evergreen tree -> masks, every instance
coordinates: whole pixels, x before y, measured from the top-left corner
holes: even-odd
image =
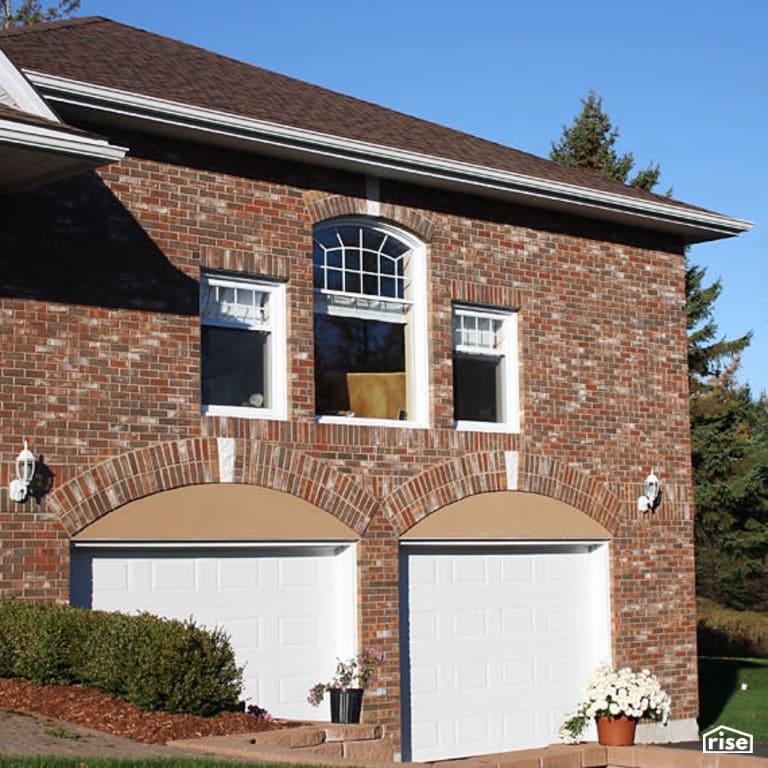
[[[696,513],[695,524],[697,583],[697,593],[738,609],[749,608],[768,609],[768,582],[764,561],[768,553],[768,405],[764,398],[753,402],[749,387],[739,385],[734,378],[739,361],[737,355],[726,370],[711,379],[691,400],[692,448]]]
[[[598,96],[591,90],[587,98],[581,100],[582,110],[570,127],[564,126],[559,144],[551,143],[550,159],[563,165],[578,168],[600,176],[646,190],[651,190],[658,182],[660,174],[659,165],[652,165],[637,174],[628,181],[628,177],[634,166],[634,158],[631,152],[618,155],[614,145],[619,135],[618,127],[613,127],[609,117],[602,109],[602,98]]]
[[[14,10],[14,0],[1,0],[3,16],[2,23],[3,28],[28,25],[46,21],[50,21],[70,16],[80,7],[80,0],[60,0],[56,4],[43,9],[41,0],[22,0]]]
[[[731,365],[731,361],[747,347],[751,340],[751,332],[733,340],[717,339],[717,325],[714,319],[714,306],[723,288],[719,279],[708,286],[702,286],[707,269],[687,263],[686,274],[686,304],[688,339],[688,361],[690,392],[691,396],[695,397],[723,372],[723,368]]]

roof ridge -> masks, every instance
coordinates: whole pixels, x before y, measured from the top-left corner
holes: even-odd
[[[11,37],[32,34],[37,34],[48,31],[78,26],[84,26],[89,24],[106,22],[111,21],[105,17],[99,16],[90,16],[86,17],[75,17],[53,21],[10,27],[6,29],[0,29],[0,37]]]

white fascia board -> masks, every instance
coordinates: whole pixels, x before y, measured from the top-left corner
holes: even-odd
[[[57,122],[61,122],[57,116],[24,76],[0,49],[0,90],[5,92],[14,106],[22,111]]]
[[[133,118],[245,140],[265,146],[280,147],[312,157],[332,158],[356,166],[368,173],[377,169],[397,173],[401,178],[420,179],[439,179],[471,193],[482,194],[482,190],[505,194],[523,204],[551,207],[600,218],[600,213],[628,224],[691,236],[692,241],[733,236],[752,229],[751,222],[707,211],[613,193],[352,139],[250,118],[238,115],[36,72],[26,71],[30,81],[52,100]]]
[[[21,146],[21,147],[97,161],[103,165],[121,160],[127,152],[126,148],[110,144],[106,140],[72,133],[42,126],[23,123],[13,120],[0,119],[0,144]]]

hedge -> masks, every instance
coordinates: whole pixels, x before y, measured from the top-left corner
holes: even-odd
[[[700,656],[724,656],[768,658],[768,614],[751,611],[740,611],[727,608],[705,598],[697,598],[697,621],[698,651]]]
[[[207,630],[190,619],[184,621],[165,619],[146,613],[135,615],[88,610],[59,605],[44,605],[15,600],[0,601],[0,677],[18,677],[36,684],[81,684],[103,690],[143,709],[210,716],[236,707],[241,692],[243,668],[237,666],[229,638],[221,629]]]

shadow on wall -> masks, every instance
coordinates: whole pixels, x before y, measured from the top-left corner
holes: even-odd
[[[198,310],[199,283],[175,268],[138,223],[95,173],[86,173],[69,179],[0,198],[0,296],[114,308],[145,310],[195,316]]]

